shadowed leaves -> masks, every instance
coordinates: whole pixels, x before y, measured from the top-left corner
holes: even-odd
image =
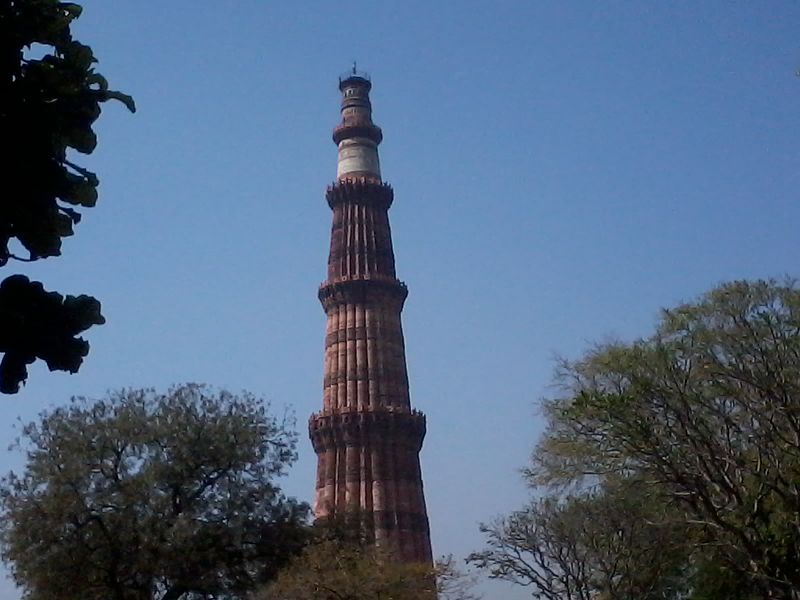
[[[112,99],[120,101],[132,111],[136,109],[131,97],[109,89],[105,78],[94,71],[95,58],[92,49],[72,38],[69,25],[81,14],[81,7],[73,3],[50,0],[17,0],[0,3],[0,129],[3,133],[4,157],[0,164],[0,177],[6,188],[0,208],[0,267],[12,259],[30,261],[61,255],[62,238],[72,235],[82,216],[76,207],[93,207],[97,200],[98,178],[94,173],[74,163],[69,156],[72,151],[89,155],[98,143],[92,126],[101,113],[101,104]],[[25,365],[30,357],[47,359],[49,368],[76,372],[88,350],[88,343],[82,340],[71,342],[72,350],[66,351],[61,330],[74,329],[74,324],[56,324],[53,311],[36,316],[36,306],[49,307],[47,302],[34,303],[26,316],[28,323],[35,319],[57,325],[53,343],[62,345],[47,351],[44,337],[28,343],[20,336],[7,336],[2,350],[13,355],[0,366],[0,392],[15,393],[28,374]],[[90,321],[81,318],[84,308],[93,302],[99,316],[99,302],[86,296],[73,297],[67,296],[62,313],[69,319],[90,325],[103,323],[100,317]],[[21,248],[28,256],[16,256],[14,246]],[[15,326],[0,320],[0,330]],[[37,346],[33,354],[30,346]]]
[[[0,282],[0,322],[3,326],[0,330],[0,352],[4,353],[0,366],[0,391],[4,393],[14,393],[18,391],[19,383],[27,378],[27,365],[38,359],[45,361],[50,370],[61,370],[76,373],[89,349],[88,341],[76,336],[93,325],[105,323],[99,302],[90,296],[62,296],[55,292],[46,292],[40,282],[32,282],[22,275],[13,275]]]

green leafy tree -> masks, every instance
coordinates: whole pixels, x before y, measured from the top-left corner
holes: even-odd
[[[98,142],[91,126],[100,115],[102,103],[114,98],[124,103],[132,112],[136,109],[130,96],[109,89],[106,79],[92,68],[96,60],[91,48],[73,39],[69,27],[82,11],[77,4],[52,0],[6,0],[0,3],[0,129],[5,149],[0,173],[7,189],[0,207],[0,267],[12,260],[31,261],[60,255],[63,238],[73,234],[73,228],[81,219],[80,209],[96,205],[98,176],[70,160],[70,151],[91,154]],[[23,275],[10,276],[0,287],[0,393],[15,393],[27,377],[27,365],[41,358],[51,370],[77,371],[89,349],[88,342],[75,336],[93,325],[103,324],[99,301],[89,296],[66,296],[46,291],[41,283],[30,281]]]
[[[800,374],[800,292],[794,282],[736,282],[720,286],[696,301],[664,312],[654,335],[629,344],[618,343],[597,347],[577,361],[565,363],[559,371],[563,393],[545,404],[549,426],[534,454],[528,475],[536,485],[566,485],[607,479],[618,474],[635,474],[682,514],[684,522],[692,526],[698,548],[712,548],[717,574],[730,573],[734,580],[744,578],[759,590],[758,597],[789,599],[800,598]]]
[[[726,560],[720,559],[715,550],[714,546],[702,545],[693,557],[690,575],[691,591],[686,600],[761,600],[764,596],[752,580],[746,574],[746,565],[741,565],[734,569],[729,567]]]
[[[372,545],[354,542],[351,535],[343,539],[332,539],[324,532],[316,542],[311,544],[284,569],[273,582],[256,595],[255,600],[421,600],[438,598],[442,600],[478,600],[471,591],[473,581],[454,567],[452,559],[448,558],[434,565],[401,563]]]
[[[183,385],[162,394],[147,390],[124,390],[96,402],[75,398],[69,405],[43,414],[39,421],[25,426],[19,443],[26,452],[27,463],[23,473],[4,478],[0,492],[3,519],[0,528],[3,557],[11,566],[13,576],[28,600],[185,600],[242,598],[255,587],[271,580],[287,560],[307,544],[307,506],[285,497],[276,482],[294,460],[296,436],[289,428],[290,422],[270,416],[263,403],[251,395],[214,392],[198,385]]]
[[[684,528],[663,513],[663,507],[643,490],[641,484],[626,482],[565,497],[551,495],[533,501],[524,509],[480,528],[488,540],[486,549],[472,554],[467,560],[488,572],[490,577],[529,587],[534,598],[546,600],[664,600],[686,598],[683,573],[687,549]]]

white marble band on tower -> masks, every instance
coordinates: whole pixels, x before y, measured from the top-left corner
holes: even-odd
[[[349,174],[372,175],[379,179],[381,176],[377,144],[371,139],[363,137],[343,139],[338,145],[337,179],[345,179]]]

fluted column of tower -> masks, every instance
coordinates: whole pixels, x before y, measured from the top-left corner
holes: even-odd
[[[400,561],[430,563],[432,559],[419,456],[427,425],[423,413],[411,409],[401,316],[408,289],[396,277],[388,210],[393,200],[393,189],[381,179],[378,151],[383,132],[372,121],[369,77],[355,71],[340,79],[339,89],[342,93],[340,124],[334,129],[333,138],[338,147],[337,179],[325,192],[333,217],[327,280],[320,286],[319,297],[327,317],[324,360],[323,409],[310,417],[309,432],[318,460],[315,505],[316,518],[357,516],[365,533]]]

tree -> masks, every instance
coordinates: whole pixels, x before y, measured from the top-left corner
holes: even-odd
[[[549,426],[533,455],[529,476],[538,485],[568,485],[587,480],[604,480],[617,474],[636,475],[683,515],[684,522],[698,532],[697,546],[713,548],[717,568],[745,579],[760,591],[760,597],[797,599],[800,588],[800,360],[800,291],[794,282],[756,281],[725,284],[693,302],[664,312],[655,334],[630,344],[618,343],[597,347],[576,362],[565,362],[559,372],[562,394],[544,404]]]
[[[685,598],[682,573],[687,549],[683,528],[661,515],[662,508],[640,486],[626,482],[565,497],[551,495],[532,501],[527,507],[489,525],[482,525],[481,530],[487,537],[487,548],[468,557],[468,561],[489,572],[490,576],[531,588],[532,597],[547,600],[661,600]]]
[[[70,23],[82,13],[78,4],[53,0],[8,0],[0,4],[0,128],[5,148],[0,174],[7,190],[0,206],[0,267],[12,259],[28,262],[60,255],[62,238],[70,236],[81,217],[78,207],[93,207],[97,200],[98,176],[68,159],[68,151],[91,154],[97,141],[91,126],[100,115],[102,103],[114,98],[122,102],[132,111],[136,109],[130,96],[109,89],[106,79],[91,67],[96,61],[91,48],[71,38]],[[99,302],[90,296],[64,297],[55,292],[46,292],[43,285],[19,274],[6,279],[0,286],[0,350],[4,355],[0,365],[0,393],[15,393],[27,377],[27,365],[38,359],[44,360],[50,369],[77,372],[90,345],[77,335],[92,326],[104,323]],[[12,245],[20,247],[27,256],[17,255]]]
[[[29,600],[53,600],[81,598],[87,600],[185,600],[242,598],[251,589],[271,579],[293,554],[307,544],[307,506],[285,497],[275,481],[295,459],[296,435],[288,429],[289,422],[269,415],[263,403],[249,394],[216,393],[197,385],[182,385],[162,395],[149,390],[123,390],[100,400],[73,399],[69,405],[43,414],[39,421],[25,426],[19,443],[26,451],[27,463],[23,474],[6,476],[0,489],[2,556],[11,564],[13,577]]]
[[[365,547],[332,540],[327,540],[310,546],[284,570],[259,598],[265,600],[415,600],[419,598],[432,598],[435,591],[431,569],[426,566],[414,565],[410,566],[382,560],[378,553]]]
[[[256,596],[256,600],[419,600],[439,598],[443,600],[478,600],[471,592],[471,580],[456,570],[451,559],[442,560],[435,566],[423,564],[412,564],[396,562],[378,548],[368,544],[355,543],[350,535],[344,540],[329,537],[323,534],[316,543],[311,544],[280,573],[277,578]]]
[[[695,554],[690,574],[691,592],[687,600],[715,600],[723,598],[727,600],[761,600],[764,596],[752,580],[747,576],[745,564],[733,570],[726,564],[727,560],[721,560],[714,547],[705,545]]]

